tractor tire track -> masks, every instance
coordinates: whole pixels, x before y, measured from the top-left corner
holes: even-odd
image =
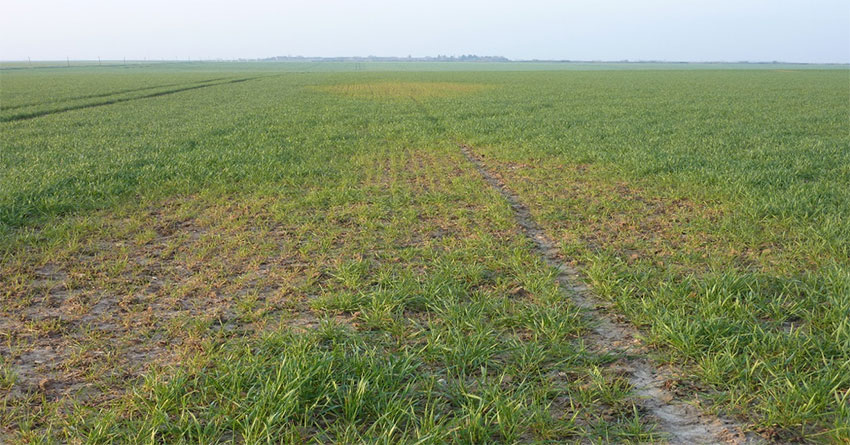
[[[65,103],[80,100],[101,98],[136,92],[169,87],[196,85],[219,81],[227,79],[226,77],[222,77],[192,82],[173,83],[134,88],[129,89],[117,90],[105,93],[89,94],[49,100],[42,102],[34,102],[9,106],[1,106],[0,110],[5,111],[9,111],[23,108],[27,108]]]
[[[175,94],[181,92],[222,85],[238,83],[257,79],[261,77],[252,77],[248,78],[243,78],[214,83],[208,83],[163,91],[126,98],[113,99],[100,102],[76,105],[53,109],[22,113],[0,118],[0,122],[10,122],[31,119],[48,115],[66,112],[80,109],[91,108],[120,103]]]
[[[625,356],[614,365],[626,375],[638,398],[636,403],[655,418],[659,428],[671,444],[713,444],[718,443],[741,444],[762,443],[754,433],[746,433],[741,426],[732,420],[704,413],[698,408],[680,399],[673,393],[665,388],[665,382],[674,378],[671,372],[659,368],[644,357],[645,351],[639,341],[637,329],[631,325],[620,322],[604,311],[604,304],[592,296],[588,287],[581,283],[581,278],[577,270],[564,263],[559,257],[559,249],[534,219],[529,210],[515,193],[510,190],[497,174],[491,172],[469,145],[459,144],[460,149],[468,161],[472,163],[483,179],[509,203],[516,221],[528,238],[534,243],[535,249],[548,265],[558,270],[556,280],[574,303],[585,310],[595,323],[592,332],[584,338],[590,348],[597,351],[619,353]]]

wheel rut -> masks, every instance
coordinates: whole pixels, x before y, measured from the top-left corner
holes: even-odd
[[[763,443],[755,434],[745,432],[741,426],[732,420],[705,413],[697,407],[680,398],[665,387],[665,382],[672,380],[675,376],[668,370],[661,368],[647,360],[645,348],[638,339],[638,331],[634,326],[620,322],[605,310],[605,304],[593,296],[587,286],[582,283],[578,271],[560,259],[558,249],[516,194],[510,190],[502,179],[488,168],[470,145],[458,144],[462,153],[475,167],[484,180],[510,204],[516,221],[526,235],[533,243],[537,252],[548,265],[558,271],[556,278],[560,286],[574,303],[585,310],[594,323],[592,331],[583,338],[590,349],[602,352],[620,353],[624,357],[613,365],[626,376],[638,397],[637,404],[652,416],[669,443],[680,444],[712,444],[716,443],[745,444]]]
[[[83,104],[60,107],[60,108],[21,113],[4,117],[0,117],[0,122],[11,122],[31,119],[54,114],[88,108],[92,108],[121,103],[169,95],[182,92],[223,85],[239,83],[258,79],[264,76],[234,79],[213,83],[208,82],[169,90],[150,93],[138,96],[122,98],[116,98],[94,103]]]

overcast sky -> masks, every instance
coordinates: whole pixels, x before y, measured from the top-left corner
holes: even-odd
[[[517,0],[434,0],[413,2],[400,0],[282,0],[183,1],[179,0],[1,0],[0,5],[0,60],[94,59],[189,58],[258,58],[282,55],[331,56],[373,55],[390,56],[460,55],[464,54],[499,55],[514,59],[722,61],[850,62],[850,1],[846,0]]]

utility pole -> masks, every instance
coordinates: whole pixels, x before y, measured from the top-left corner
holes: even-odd
[[[101,61],[101,57],[99,55],[98,58],[98,63],[100,67],[102,65]]]
[[[66,56],[67,67],[70,67],[70,61],[68,56]]]
[[[32,66],[31,59],[28,55],[28,64],[31,69]]]

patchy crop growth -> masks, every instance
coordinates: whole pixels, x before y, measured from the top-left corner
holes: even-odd
[[[0,442],[228,442],[465,443],[662,442],[690,437],[733,442],[757,441],[841,443],[850,439],[850,144],[847,71],[807,70],[344,72],[345,66],[189,64],[125,68],[17,69],[0,74]],[[684,425],[658,417],[666,406],[689,406],[700,418]],[[658,382],[635,377],[643,369],[658,370]]]
[[[409,82],[377,82],[371,81],[362,83],[332,85],[317,87],[317,90],[349,96],[357,98],[374,99],[378,100],[385,99],[397,99],[406,100],[458,96],[483,90],[487,88],[487,84],[473,83],[408,81]]]

